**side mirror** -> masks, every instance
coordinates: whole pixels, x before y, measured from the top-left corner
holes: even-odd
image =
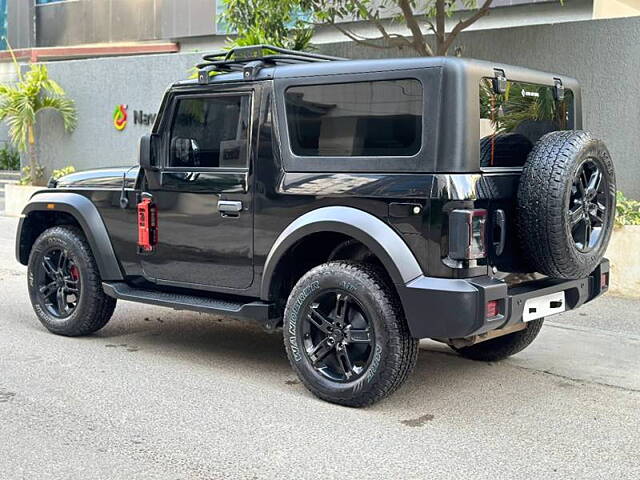
[[[139,164],[142,169],[149,170],[155,169],[157,166],[156,162],[157,158],[157,147],[160,137],[156,134],[148,134],[141,137],[139,147]]]

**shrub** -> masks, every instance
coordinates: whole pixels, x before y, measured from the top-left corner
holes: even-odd
[[[21,173],[21,177],[19,181],[19,185],[33,185],[33,177],[30,166],[27,166],[22,169]],[[40,179],[44,173],[44,167],[37,165],[36,168],[36,173],[35,177]]]
[[[640,225],[640,201],[638,201],[626,198],[623,193],[619,191],[616,196],[617,200],[616,211],[616,226],[633,225]]]
[[[0,170],[20,170],[20,157],[19,153],[16,149],[5,143],[0,149]]]
[[[69,165],[70,166],[67,166],[57,170],[53,170],[51,177],[52,180],[57,180],[62,177],[64,176],[75,172],[75,168],[73,166]]]

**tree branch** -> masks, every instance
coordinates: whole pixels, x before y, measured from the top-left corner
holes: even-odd
[[[437,31],[435,25],[430,20],[426,19],[424,21],[428,26],[431,31],[435,34],[437,33]]]
[[[355,5],[363,12],[365,12],[364,18],[373,24],[382,36],[378,38],[366,38],[338,25],[335,21],[332,24],[336,29],[353,41],[361,45],[381,49],[387,49],[395,46],[400,48],[405,45],[411,48],[415,48],[412,42],[403,35],[388,32],[380,20],[378,16],[374,14],[358,0],[353,0]],[[382,39],[388,41],[388,46],[378,44],[373,42]]]
[[[460,20],[454,27],[450,33],[448,34],[446,39],[442,46],[442,51],[438,54],[445,54],[450,47],[457,35],[462,31],[467,28],[474,23],[479,19],[489,13],[489,10],[493,0],[485,0],[481,7],[476,11],[476,13],[464,20]]]
[[[373,23],[373,24],[378,30],[381,34],[382,38],[386,39],[389,43],[389,45],[393,45],[394,39],[398,40],[402,43],[412,48],[414,47],[411,41],[402,35],[398,34],[390,34],[386,29],[380,20],[378,16],[373,14],[358,0],[354,0],[354,4],[360,9],[366,13],[366,19]],[[399,44],[395,46],[402,47]]]
[[[372,14],[369,9],[362,5],[362,3],[358,0],[354,0],[354,4],[362,11],[366,12],[366,19],[372,22],[384,38],[388,39],[389,35],[377,16]]]
[[[422,56],[433,56],[433,51],[427,43],[422,32],[419,24],[414,14],[410,0],[398,0],[398,5],[400,8],[405,19],[407,26],[411,32],[413,37],[413,41],[412,44],[415,50]]]
[[[380,49],[388,49],[393,47],[393,45],[384,45],[373,43],[376,39],[367,39],[360,37],[335,23],[331,25],[338,30],[344,35],[356,43],[360,45]]]
[[[436,0],[436,33],[435,31],[436,39],[436,52],[438,55],[442,55],[447,52],[446,49],[443,53],[443,46],[445,42],[446,38],[445,16],[446,16],[445,4],[445,0]]]

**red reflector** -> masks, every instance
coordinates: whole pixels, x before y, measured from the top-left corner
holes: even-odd
[[[609,273],[607,272],[601,274],[601,280],[600,285],[601,289],[607,288],[609,281]]]
[[[486,303],[486,317],[489,318],[497,316],[499,313],[499,304],[498,300],[493,300]]]

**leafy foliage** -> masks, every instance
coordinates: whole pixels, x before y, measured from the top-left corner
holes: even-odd
[[[419,2],[415,0],[334,0],[330,2],[323,0],[302,0],[303,5],[312,12],[319,23],[329,23],[356,43],[375,48],[386,48],[395,47],[412,49],[420,56],[446,55],[458,34],[489,12],[493,0],[485,0],[479,5],[477,0],[424,0]],[[348,29],[345,22],[360,20],[368,21],[375,27],[379,34],[378,38],[367,38]],[[461,19],[447,33],[445,23],[446,19],[459,10],[469,10],[469,16]],[[391,18],[393,23],[404,23],[410,32],[410,36],[389,32],[386,18]],[[424,31],[430,31],[434,34],[432,45],[426,38]],[[384,40],[378,43],[374,40]]]
[[[21,177],[19,181],[19,185],[30,185],[34,184],[34,175],[32,175],[32,166],[25,166],[21,172]],[[35,173],[35,178],[41,178],[44,174],[44,169],[41,165],[37,165],[35,170],[36,174]]]
[[[58,111],[62,117],[65,129],[69,132],[73,131],[77,124],[77,116],[74,102],[66,97],[64,91],[59,84],[49,77],[47,68],[43,65],[31,64],[29,71],[23,76],[14,58],[14,63],[19,75],[19,81],[15,84],[6,84],[0,85],[0,120],[5,122],[8,126],[12,143],[22,152],[29,150],[30,154],[30,164],[29,171],[23,178],[36,185],[42,182],[42,169],[37,162],[35,146],[35,129],[38,113],[48,109]]]
[[[57,180],[62,177],[70,174],[75,172],[76,171],[74,166],[70,165],[60,169],[54,170],[53,171],[51,177],[52,180]]]
[[[0,149],[0,170],[20,170],[20,156],[18,151],[10,145],[4,143]]]
[[[306,20],[308,13],[306,1],[294,0],[224,0],[226,8],[222,16],[222,22],[238,34],[237,38],[231,42],[229,46],[244,46],[266,44],[297,50],[305,50],[309,48],[312,35],[312,27]]]
[[[66,131],[73,131],[77,123],[77,117],[74,102],[65,97],[65,93],[58,83],[49,77],[47,68],[43,65],[32,64],[29,71],[22,77],[16,85],[0,85],[0,120],[5,121],[9,127],[10,137],[15,146],[21,151],[26,151],[29,143],[33,143],[33,129],[36,123],[36,116],[38,112],[48,109],[53,109],[59,111],[63,119]]]
[[[640,201],[638,201],[626,198],[622,192],[618,191],[616,197],[616,226],[633,225],[640,225]]]

